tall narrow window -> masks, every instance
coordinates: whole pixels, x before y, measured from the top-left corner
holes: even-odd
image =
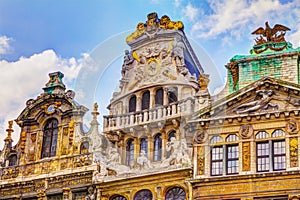
[[[126,150],[126,165],[129,166],[133,165],[134,159],[134,141],[133,139],[129,139],[127,143]]]
[[[135,112],[136,110],[136,96],[135,95],[131,97],[129,101],[129,112]]]
[[[174,90],[171,91],[170,89],[168,92],[168,102],[169,104],[175,102],[177,102],[178,98],[177,100],[177,92],[174,88]]]
[[[44,125],[43,136],[42,154],[42,158],[48,157],[52,157],[56,155],[57,140],[58,134],[58,121],[55,119],[51,119],[47,121],[45,127]]]
[[[140,141],[140,152],[143,151],[145,152],[145,156],[147,157],[148,151],[148,143],[146,138],[142,138]]]
[[[154,161],[160,161],[162,157],[162,143],[161,134],[159,133],[155,136],[154,141]]]
[[[223,146],[214,146],[216,147],[212,147],[211,152],[211,175],[213,176],[222,175],[223,173]]]
[[[227,145],[226,148],[227,157],[226,164],[226,168],[227,174],[237,174],[238,172],[238,145]]]
[[[163,105],[164,104],[163,100],[164,96],[164,92],[162,88],[161,88],[157,90],[156,89],[155,100],[155,106]]]
[[[284,140],[279,140],[281,141],[273,141],[273,170],[282,170],[286,169],[286,163],[285,142]]]
[[[265,172],[270,170],[270,165],[269,167],[270,160],[269,156],[270,150],[269,142],[267,141],[268,142],[263,142],[257,143],[257,171],[260,172]]]
[[[150,105],[150,92],[149,91],[145,91],[142,96],[142,110],[144,110],[149,109]]]

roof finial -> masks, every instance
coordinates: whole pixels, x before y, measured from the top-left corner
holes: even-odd
[[[94,104],[94,109],[92,113],[93,117],[93,121],[96,121],[97,120],[97,116],[101,113],[98,112],[98,105],[96,101]]]
[[[6,138],[5,141],[7,141],[12,140],[11,135],[12,132],[14,132],[13,128],[12,130],[13,123],[12,119],[11,121],[8,121],[9,126],[7,130],[6,128],[7,133],[8,133]]]

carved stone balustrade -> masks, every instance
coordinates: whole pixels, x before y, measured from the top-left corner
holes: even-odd
[[[183,114],[188,115],[193,113],[193,108],[194,100],[191,98],[187,98],[187,99],[169,104],[170,105],[159,106],[155,108],[147,110],[140,111],[129,113],[117,115],[110,115],[104,116],[104,131],[114,130],[122,128],[126,128],[131,126],[140,125],[152,122],[170,119],[176,117],[177,117]]]

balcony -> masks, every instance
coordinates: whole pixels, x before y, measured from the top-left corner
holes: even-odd
[[[192,98],[188,98],[183,100],[172,103],[171,104],[157,107],[147,110],[140,111],[129,113],[117,115],[110,115],[104,116],[104,132],[107,131],[117,130],[119,129],[126,128],[138,125],[143,125],[148,123],[157,122],[177,117],[179,116],[192,114],[193,110],[193,106],[194,102]]]

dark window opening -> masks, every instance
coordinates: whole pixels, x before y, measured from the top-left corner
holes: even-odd
[[[42,158],[48,157],[52,157],[56,155],[57,140],[58,134],[58,121],[55,119],[51,119],[47,121],[45,126],[44,127],[43,141],[42,150]]]

